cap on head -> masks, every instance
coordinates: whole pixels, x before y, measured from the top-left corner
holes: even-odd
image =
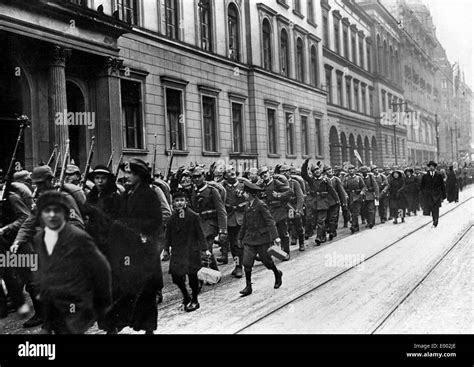
[[[324,165],[323,170],[323,172],[326,172],[332,169],[332,167],[328,165]]]
[[[205,172],[204,168],[200,166],[196,166],[192,171],[192,175],[203,175]]]
[[[13,181],[22,181],[27,180],[31,178],[30,172],[26,170],[20,170],[22,171],[15,172],[13,175]]]
[[[285,164],[284,164],[280,166],[280,171],[281,173],[285,172],[289,172],[290,170],[290,166]]]
[[[363,166],[359,168],[360,172],[364,173],[368,173],[369,170],[367,166]]]
[[[351,169],[355,169],[355,166],[351,164],[352,165],[350,165],[346,168]]]
[[[76,174],[76,173],[80,175],[81,174],[80,170],[78,166],[72,164],[68,164],[65,171],[66,175],[69,175]]]
[[[172,199],[174,200],[180,198],[186,198],[186,194],[182,191],[177,191],[172,194]]]
[[[129,167],[131,172],[142,177],[142,178],[151,180],[149,167],[148,166],[146,162],[141,159],[137,158],[133,158],[127,163],[129,163]]]
[[[87,178],[90,180],[94,180],[95,176],[98,174],[102,174],[107,175],[111,177],[113,177],[113,173],[110,170],[106,165],[98,165],[88,174]]]
[[[52,170],[49,166],[45,165],[43,166],[35,167],[31,175],[32,182],[35,183],[43,182],[54,177],[53,174]]]
[[[256,194],[259,192],[263,191],[262,190],[259,186],[247,180],[245,180],[244,182],[243,180],[244,186],[244,191],[255,195]]]
[[[427,165],[428,167],[433,166],[436,168],[437,167],[437,163],[432,160],[430,161],[429,161]]]
[[[259,168],[257,173],[259,177],[260,176],[264,173],[267,172],[269,172],[269,170],[267,166],[263,166]]]

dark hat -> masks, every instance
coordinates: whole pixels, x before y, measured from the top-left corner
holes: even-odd
[[[112,178],[114,177],[113,173],[110,170],[106,165],[98,165],[87,175],[87,179],[93,181],[95,177],[96,174],[105,174]]]
[[[129,164],[130,171],[142,177],[142,178],[151,180],[150,171],[148,166],[146,162],[138,158],[133,158],[128,162]]]
[[[33,183],[37,183],[42,182],[54,177],[53,174],[52,170],[49,166],[45,165],[43,166],[35,167],[32,172],[31,177]]]
[[[360,167],[359,171],[362,172],[368,172],[369,170],[367,166],[363,166],[361,167]]]
[[[51,190],[43,193],[39,197],[36,204],[39,215],[47,206],[53,205],[57,205],[62,206],[67,213],[69,214],[70,206],[67,200],[60,192]]]
[[[405,173],[408,172],[414,173],[414,169],[410,167],[406,168],[404,171]]]
[[[179,198],[185,198],[187,197],[185,193],[184,192],[180,190],[181,191],[177,191],[172,194],[172,198],[173,200]]]
[[[255,194],[259,192],[264,191],[259,186],[249,181],[244,181],[244,191],[250,193]]]
[[[428,162],[427,167],[428,167],[432,166],[437,167],[437,163],[432,160]]]
[[[77,174],[75,173],[81,174],[80,170],[78,166],[72,164],[68,164],[66,168],[65,173],[68,175]]]

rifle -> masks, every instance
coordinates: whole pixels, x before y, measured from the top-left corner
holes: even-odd
[[[17,117],[16,121],[20,121],[20,128],[17,139],[11,159],[4,181],[5,183],[0,193],[0,219],[4,218],[4,206],[7,200],[11,187],[12,180],[13,176],[13,171],[14,165],[16,158],[17,150],[26,128],[30,127],[31,123],[30,119],[25,115]]]
[[[119,173],[120,171],[120,167],[122,163],[123,159],[123,151],[120,156],[116,171],[115,176],[115,180],[113,181],[117,182]]]
[[[56,155],[57,153],[58,146],[59,145],[55,144],[54,148],[51,154],[47,163],[45,164],[48,165],[49,167],[52,162],[53,158],[56,158],[57,161]]]
[[[80,184],[81,187],[84,187],[86,184],[87,180],[87,176],[89,172],[93,155],[95,142],[95,136],[92,136],[90,148],[87,161],[83,179],[81,183]]]
[[[113,148],[107,164],[107,168],[111,169],[113,161],[113,158],[114,150]]]
[[[171,175],[171,172],[172,164],[174,156],[174,149],[176,145],[175,141],[172,145],[168,162],[167,171],[166,169],[166,174],[165,178],[168,183]]]
[[[157,134],[155,134],[154,137],[154,144],[153,159],[151,175],[152,179],[154,179],[155,173],[156,158],[157,148]]]
[[[61,170],[59,181],[57,186],[57,190],[60,192],[64,184],[65,178],[65,173],[67,165],[69,154],[70,156],[69,148],[70,150],[70,142],[68,138],[66,141],[66,147],[62,165]]]

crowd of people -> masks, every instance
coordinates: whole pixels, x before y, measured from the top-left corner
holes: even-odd
[[[22,325],[26,328],[42,325],[41,332],[61,334],[84,333],[97,321],[99,329],[114,335],[127,326],[151,335],[157,327],[157,304],[162,302],[163,276],[162,261],[169,261],[169,272],[173,282],[182,291],[182,311],[191,312],[200,308],[198,296],[204,281],[200,275],[203,268],[218,272],[221,264],[234,263],[233,278],[245,278],[245,287],[240,293],[245,297],[252,293],[252,270],[255,260],[260,261],[275,275],[274,289],[282,286],[283,276],[271,255],[276,253],[281,261],[290,261],[290,246],[298,246],[299,251],[305,251],[309,238],[314,236],[314,247],[337,238],[342,215],[342,227],[355,234],[364,224],[369,230],[379,223],[404,223],[407,216],[422,214],[433,216],[433,227],[438,226],[439,208],[443,200],[458,202],[459,193],[468,180],[463,170],[441,169],[432,161],[425,167],[380,167],[330,166],[305,160],[300,168],[285,164],[257,167],[238,173],[235,166],[206,166],[195,164],[183,167],[165,177],[158,173],[152,177],[150,165],[140,159],[133,158],[120,166],[124,174],[118,179],[106,165],[98,165],[84,178],[77,166],[67,165],[65,183],[59,186],[51,168],[45,165],[34,168],[31,173],[24,170],[15,173],[0,220],[0,253],[12,256],[20,254],[39,256],[39,269],[0,267],[0,319],[15,311],[25,316],[32,311],[23,290],[29,294],[35,314]],[[220,249],[220,256],[216,257],[216,243]]]

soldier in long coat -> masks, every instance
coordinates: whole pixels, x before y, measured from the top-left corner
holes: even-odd
[[[162,287],[160,283],[161,267],[158,248],[158,240],[162,225],[162,216],[158,197],[149,184],[151,179],[148,168],[145,162],[139,159],[131,159],[125,166],[126,175],[131,184],[131,190],[123,195],[121,199],[121,206],[118,219],[114,221],[110,229],[110,234],[108,242],[112,246],[108,257],[112,267],[113,285],[113,296],[114,300],[112,308],[107,314],[103,324],[104,329],[110,333],[116,333],[125,327],[129,326],[136,330],[144,330],[148,334],[152,334],[157,326],[157,316],[156,297],[158,290]]]
[[[331,240],[337,236],[337,232],[339,217],[339,213],[341,206],[344,210],[347,206],[347,194],[344,189],[341,181],[338,177],[334,175],[332,167],[326,165],[324,171],[329,181],[336,192],[338,196],[340,205],[330,196],[330,206],[328,211],[327,224],[327,229],[329,236],[329,240]]]
[[[366,188],[365,197],[363,202],[362,207],[367,223],[368,228],[372,228],[375,224],[375,200],[378,200],[380,196],[379,188],[377,183],[373,175],[369,171],[368,167],[362,166],[360,169],[361,175],[364,181]]]
[[[277,243],[281,243],[274,220],[267,206],[257,196],[262,189],[258,186],[250,182],[245,182],[245,191],[248,204],[245,210],[243,222],[239,235],[239,239],[242,243],[244,247],[244,258],[243,263],[245,271],[246,286],[240,293],[244,296],[249,296],[252,292],[252,284],[251,280],[252,268],[257,254],[259,255],[262,262],[268,269],[273,271],[275,278],[275,289],[279,288],[282,284],[282,272],[278,270],[271,257],[267,251],[273,242]]]
[[[201,267],[201,261],[203,253],[210,257],[210,253],[207,249],[207,242],[201,227],[199,216],[188,207],[186,201],[186,193],[178,191],[173,194],[173,203],[174,211],[168,222],[166,230],[166,238],[165,243],[168,248],[171,248],[171,252],[169,272],[172,277],[173,283],[177,285],[183,294],[183,306],[185,311],[190,312],[195,310],[200,307],[198,300],[199,287],[199,283],[197,274]],[[188,276],[189,282],[192,292],[192,297],[189,296],[185,283],[185,276]]]
[[[331,198],[338,205],[340,205],[339,197],[331,184],[327,178],[328,177],[323,176],[320,167],[318,166],[313,167],[312,172],[312,176],[309,176],[308,170],[309,158],[304,161],[302,168],[302,177],[309,183],[310,189],[309,195],[313,198],[313,200],[310,205],[313,212],[313,215],[316,220],[317,232],[317,236],[315,240],[316,245],[326,242],[326,221],[327,215],[331,202]]]
[[[458,202],[459,198],[459,184],[458,179],[455,172],[454,171],[453,166],[450,166],[448,171],[446,183],[446,187],[447,199],[449,203],[453,202]]]
[[[258,173],[261,179],[261,188],[263,189],[259,197],[268,207],[272,216],[275,220],[279,238],[281,238],[282,250],[286,252],[288,256],[285,261],[290,259],[290,243],[288,225],[288,204],[292,196],[292,192],[287,179],[281,175],[272,176],[269,171],[268,167],[263,166],[259,169]]]
[[[423,215],[429,216],[431,213],[433,220],[433,227],[436,228],[439,220],[439,209],[441,206],[443,200],[446,199],[446,190],[443,176],[438,172],[436,172],[436,168],[437,164],[433,161],[428,162],[428,172],[423,175],[420,186],[420,190],[422,194],[423,206]]]
[[[385,223],[387,219],[388,195],[388,180],[384,173],[382,169],[372,165],[371,170],[376,181],[379,189],[379,204],[378,211],[381,223]]]
[[[222,197],[217,189],[206,183],[204,176],[205,173],[202,167],[195,167],[192,172],[192,178],[194,185],[194,189],[192,193],[191,204],[193,211],[199,214],[202,228],[208,244],[208,249],[211,254],[211,258],[210,267],[215,270],[218,270],[217,262],[213,254],[214,237],[219,236],[219,242],[222,243],[227,240],[228,236],[227,229],[227,214]]]
[[[365,196],[366,187],[363,179],[359,175],[355,174],[355,166],[351,164],[348,168],[349,173],[344,177],[343,184],[344,189],[349,197],[348,204],[351,214],[351,232],[354,233],[359,231],[359,224],[358,219],[363,199]]]
[[[228,264],[228,256],[229,246],[235,264],[235,268],[232,273],[233,277],[240,278],[243,276],[242,268],[243,250],[238,241],[238,235],[243,219],[244,210],[246,205],[246,201],[243,195],[244,183],[237,178],[236,172],[234,166],[227,166],[224,172],[224,180],[221,182],[226,192],[225,199],[225,206],[227,214],[228,236],[228,241],[223,241],[221,249],[222,253],[222,257],[217,259],[217,261],[224,264]]]

